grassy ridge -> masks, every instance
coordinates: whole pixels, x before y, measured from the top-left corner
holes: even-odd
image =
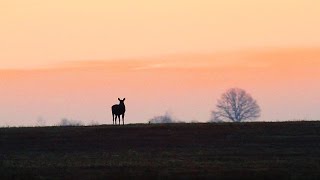
[[[237,179],[241,178],[252,179],[262,178],[267,179],[320,179],[320,122],[283,122],[279,123],[233,123],[211,124],[176,124],[154,125],[129,125],[121,127],[115,126],[69,127],[17,128],[0,128],[0,173],[1,179],[31,179],[75,179],[134,178],[196,178]]]

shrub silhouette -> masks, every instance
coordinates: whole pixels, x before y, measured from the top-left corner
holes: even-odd
[[[156,116],[151,119],[150,119],[149,123],[155,124],[168,123],[173,123],[175,122],[169,113],[164,114],[166,115]]]
[[[80,121],[72,120],[64,118],[62,120],[61,118],[60,124],[59,122],[58,126],[83,126],[83,123]]]

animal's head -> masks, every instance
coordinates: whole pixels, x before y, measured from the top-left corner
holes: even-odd
[[[120,103],[120,104],[124,104],[125,98],[122,100],[119,98],[118,99]]]

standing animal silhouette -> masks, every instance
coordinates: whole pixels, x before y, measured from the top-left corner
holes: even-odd
[[[125,108],[125,103],[124,105],[125,97],[122,101],[119,97],[118,99],[120,102],[121,103],[112,106],[113,123],[113,124],[117,124],[117,116],[119,120],[119,125],[121,125],[120,119],[120,115],[122,115],[122,121],[124,126],[124,118],[126,109]]]

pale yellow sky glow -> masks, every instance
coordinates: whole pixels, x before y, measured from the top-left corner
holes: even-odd
[[[154,57],[169,54],[200,53],[210,53],[218,51],[229,51],[243,49],[277,47],[320,47],[320,1],[316,0],[193,0],[163,0],[159,1],[141,0],[119,0],[115,1],[97,0],[84,1],[68,0],[45,1],[41,0],[1,0],[0,5],[0,68],[24,68],[54,65],[67,61],[116,59],[138,57]]]

